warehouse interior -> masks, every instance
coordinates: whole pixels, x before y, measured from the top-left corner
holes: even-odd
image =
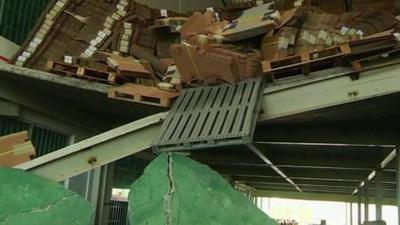
[[[176,225],[202,224],[225,225],[234,223],[280,225],[400,225],[400,76],[400,27],[399,0],[200,0],[0,0],[0,180],[0,225]]]

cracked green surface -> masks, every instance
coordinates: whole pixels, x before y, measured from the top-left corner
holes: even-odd
[[[132,186],[129,198],[130,210],[129,216],[131,224],[140,225],[230,225],[235,224],[258,225],[278,225],[275,221],[270,218],[240,193],[233,189],[227,181],[220,175],[208,167],[182,155],[173,154],[170,158],[165,154],[162,154],[145,169],[143,176],[136,181]],[[172,220],[166,219],[170,216]],[[167,166],[170,161],[170,168]]]
[[[93,214],[90,204],[75,193],[66,189],[61,185],[52,181],[25,172],[20,170],[5,168],[0,168],[0,225],[88,225],[91,223]]]

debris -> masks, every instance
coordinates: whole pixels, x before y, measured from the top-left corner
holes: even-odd
[[[109,97],[115,99],[139,103],[143,104],[160,106],[165,107],[170,107],[174,99],[180,94],[172,92],[158,89],[160,88],[129,83],[119,87],[111,88],[109,91]]]
[[[60,184],[21,170],[8,168],[0,168],[0,180],[5,181],[0,183],[0,225],[20,225],[24,224],[37,225],[51,224],[54,225],[91,225],[94,212],[89,203],[77,194],[65,188]]]
[[[257,225],[261,224],[268,225],[278,225],[275,221],[270,218],[241,193],[232,188],[230,184],[220,175],[208,167],[182,155],[176,154],[167,154],[163,153],[151,163],[144,171],[144,175],[137,180],[131,187],[129,198],[130,209],[129,216],[131,223],[142,225],[150,224],[154,225],[197,224],[206,223],[203,221],[211,221],[216,225],[225,225],[238,224]]]
[[[196,12],[186,15],[162,9],[154,9],[136,2],[124,0],[98,2],[102,9],[95,13],[84,13],[93,10],[91,0],[77,2],[73,1],[59,0],[47,12],[15,57],[13,62],[17,65],[46,70],[61,75],[105,83],[115,86],[131,83],[141,88],[177,93],[183,88],[201,85],[215,85],[223,83],[236,83],[244,79],[265,75],[269,81],[301,75],[336,66],[350,66],[355,67],[367,59],[380,60],[376,55],[396,51],[398,46],[400,23],[389,11],[371,10],[344,12],[342,7],[334,9],[330,7],[333,3],[320,4],[320,9],[313,7],[321,3],[309,0],[292,0],[276,4],[271,1],[248,2],[223,9],[208,8],[202,12]],[[171,78],[169,69],[172,64],[178,72]]]
[[[265,4],[243,11],[243,14],[237,19],[228,24],[224,29],[222,35],[230,41],[236,41],[245,39],[253,37],[259,35],[264,34],[274,29],[277,25],[277,21],[280,20],[280,13],[272,8],[273,3],[268,3],[270,4]]]
[[[35,149],[28,137],[28,131],[23,131],[21,132],[12,134],[0,137],[0,167],[13,167],[25,162],[30,161],[32,157],[36,155]]]

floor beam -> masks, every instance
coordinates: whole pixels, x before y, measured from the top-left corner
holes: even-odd
[[[150,148],[155,134],[160,130],[162,120],[166,117],[166,113],[160,113],[131,123],[117,128],[93,137],[44,156],[17,166],[17,168],[26,170],[41,176],[57,181],[61,181],[71,177],[102,166],[123,158],[145,150]]]

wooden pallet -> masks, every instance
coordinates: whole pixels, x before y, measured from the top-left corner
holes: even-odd
[[[312,70],[312,68],[318,67],[325,64],[335,64],[341,61],[345,55],[351,55],[351,50],[349,44],[344,44],[321,50],[303,54],[267,61],[262,61],[262,68],[264,73],[271,75],[273,79],[278,79],[280,74],[286,74],[285,78],[294,75],[300,75],[297,73],[299,71],[305,75],[309,74]],[[297,71],[292,74],[291,71]]]
[[[116,73],[112,72],[104,71],[99,70],[85,67],[80,66],[77,74],[79,78],[83,78],[91,81],[95,81],[99,82],[112,84],[116,84]]]
[[[47,64],[47,69],[48,71],[56,74],[84,79],[92,81],[95,81],[110,84],[116,84],[117,79],[116,74],[117,73],[95,69],[77,65],[73,64],[69,64],[62,62],[58,62],[50,60],[49,60]]]
[[[139,103],[143,104],[159,106],[165,107],[169,107],[173,104],[174,99],[178,97],[179,93],[177,93],[161,90],[156,87],[151,87],[143,85],[133,84],[129,83],[119,87],[111,88],[108,94],[109,98]]]
[[[47,71],[57,74],[67,76],[73,76],[77,74],[78,72],[79,67],[77,65],[73,65],[61,62],[57,62],[50,60],[47,63]]]

